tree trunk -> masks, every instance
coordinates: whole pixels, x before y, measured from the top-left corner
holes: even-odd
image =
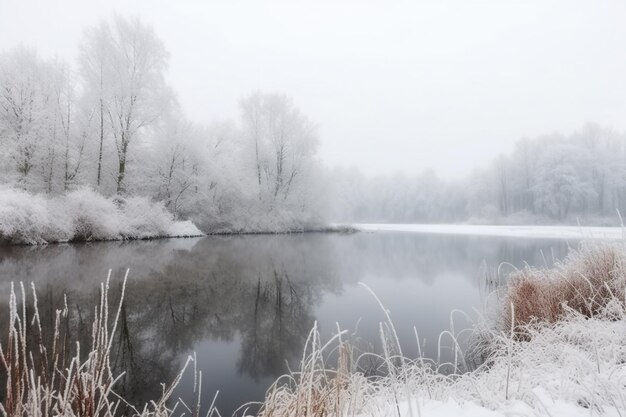
[[[103,106],[103,100],[101,96],[100,101],[100,134],[99,153],[98,157],[97,180],[97,187],[100,187],[101,181],[101,172],[103,153],[104,128],[104,120],[103,115],[104,111]]]
[[[118,174],[117,181],[117,187],[116,191],[119,196],[125,193],[126,189],[124,182],[125,178],[126,158],[128,146],[128,141],[124,140],[122,142],[122,147],[119,156]]]
[[[97,181],[97,186],[99,189],[101,182],[101,174],[103,151],[104,129],[104,114],[103,91],[103,65],[101,60],[100,65],[100,95],[99,99],[100,111],[100,133],[99,154],[98,158]]]

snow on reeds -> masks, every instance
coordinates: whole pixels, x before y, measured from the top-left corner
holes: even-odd
[[[261,417],[316,416],[532,416],[626,416],[626,312],[624,296],[626,269],[626,250],[623,245],[593,244],[585,243],[553,269],[540,270],[528,268],[513,274],[510,284],[502,298],[500,325],[485,327],[485,323],[476,323],[474,353],[478,346],[483,357],[482,364],[473,372],[460,372],[467,367],[465,357],[452,334],[455,362],[449,365],[458,372],[442,373],[444,364],[422,358],[412,359],[403,357],[387,310],[387,322],[381,324],[380,331],[383,347],[383,355],[375,355],[382,365],[382,376],[365,377],[362,368],[372,353],[359,354],[345,341],[341,332],[330,342],[321,344],[316,327],[311,333],[301,368],[279,379],[269,391],[259,413]],[[327,367],[327,359],[339,356],[338,367]]]
[[[80,189],[61,196],[53,197],[46,197],[11,188],[0,187],[0,241],[19,244],[43,244],[55,242],[105,240],[144,239],[162,237],[177,237],[198,236],[203,234],[190,221],[174,221],[172,216],[161,203],[156,203],[142,197],[118,198],[107,198],[87,188]]]
[[[169,386],[164,385],[161,398],[137,408],[127,402],[116,393],[116,382],[123,376],[113,374],[111,363],[111,351],[124,299],[125,278],[119,303],[115,310],[110,311],[109,300],[109,279],[101,285],[99,302],[95,309],[95,315],[92,325],[90,346],[81,346],[80,342],[68,340],[68,312],[67,301],[55,314],[53,331],[48,335],[44,329],[38,307],[37,294],[33,284],[29,295],[22,283],[17,291],[12,283],[10,293],[8,334],[0,346],[0,380],[7,385],[1,395],[0,415],[7,417],[45,417],[49,416],[86,417],[110,417],[130,414],[145,417],[164,417],[185,412],[195,417],[199,415],[199,407],[190,408],[181,401],[171,401],[172,394],[184,371],[193,359],[189,357],[181,373]],[[199,393],[202,379],[202,372],[196,372],[195,377]],[[214,415],[215,409],[210,406],[207,416]]]
[[[615,244],[585,242],[579,249],[569,253],[566,259],[551,269],[526,268],[512,274],[508,291],[504,304],[506,308],[505,321],[507,327],[511,327],[513,319],[516,326],[523,326],[535,321],[552,323],[561,319],[569,310],[573,310],[587,317],[592,317],[602,311],[608,303],[616,299],[624,300],[626,285],[626,249],[623,243]]]

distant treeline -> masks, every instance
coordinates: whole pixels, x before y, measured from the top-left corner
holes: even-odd
[[[486,168],[475,172],[467,178],[459,181],[444,181],[429,170],[416,177],[398,176],[367,179],[357,171],[340,170],[336,172],[337,179],[338,217],[371,222],[486,222],[523,223],[574,222],[578,220],[585,222],[619,224],[617,210],[626,215],[626,135],[590,123],[569,136],[556,133],[518,141],[512,154],[499,156]]]

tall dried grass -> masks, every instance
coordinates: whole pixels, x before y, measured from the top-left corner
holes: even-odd
[[[626,312],[622,303],[613,300],[591,318],[569,309],[559,321],[552,323],[534,322],[523,327],[528,339],[522,342],[511,333],[491,330],[489,356],[480,367],[472,372],[443,374],[439,364],[421,357],[411,359],[385,353],[381,357],[385,373],[375,377],[365,375],[360,364],[369,354],[356,354],[348,343],[337,337],[333,345],[319,343],[319,334],[314,330],[310,337],[311,343],[301,369],[284,376],[270,388],[258,414],[264,417],[349,417],[360,416],[387,417],[417,417],[433,415],[479,415],[587,416],[626,416],[626,366]],[[387,331],[380,334],[388,345],[394,342]],[[338,366],[329,366],[329,359],[337,356],[340,351]],[[240,415],[246,415],[247,404]]]
[[[82,417],[111,417],[125,415],[132,415],[144,417],[168,417],[174,414],[177,408],[194,416],[199,416],[199,405],[193,411],[181,401],[172,401],[172,395],[185,369],[194,358],[189,357],[181,372],[169,386],[164,386],[161,397],[138,409],[116,394],[115,384],[124,374],[114,375],[111,364],[111,350],[124,299],[126,277],[123,284],[119,303],[115,311],[110,311],[109,300],[109,274],[106,283],[101,284],[100,297],[91,328],[90,346],[81,346],[80,342],[69,341],[69,321],[67,303],[55,312],[53,332],[47,335],[42,325],[35,286],[31,285],[30,295],[22,283],[18,290],[11,284],[8,333],[4,343],[0,343],[0,358],[6,390],[0,406],[0,414],[5,417],[44,417],[53,416]],[[196,386],[201,386],[201,372],[196,372]],[[211,405],[207,415],[212,415],[216,411]]]
[[[593,317],[610,302],[617,299],[624,301],[626,285],[626,249],[623,243],[614,244],[583,242],[578,250],[572,250],[564,261],[559,263],[553,269],[540,269],[528,267],[514,273],[510,278],[504,304],[504,321],[506,328],[520,330],[525,326],[534,322],[554,323],[562,318],[568,310],[573,310],[587,317]]]

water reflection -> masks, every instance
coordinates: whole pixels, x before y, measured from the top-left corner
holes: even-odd
[[[42,316],[51,318],[67,292],[71,321],[71,334],[87,345],[93,308],[98,299],[99,284],[113,267],[113,298],[119,297],[121,280],[126,269],[131,268],[126,297],[113,355],[115,369],[127,371],[118,390],[133,402],[139,403],[158,397],[162,383],[172,381],[188,355],[195,351],[205,379],[203,398],[209,398],[217,388],[221,391],[218,404],[226,416],[242,402],[261,399],[268,385],[287,370],[287,364],[297,365],[308,333],[316,319],[325,335],[330,335],[338,321],[343,327],[354,328],[359,321],[358,335],[377,350],[378,322],[384,319],[370,295],[356,284],[361,281],[370,286],[392,312],[406,354],[415,355],[417,351],[412,327],[416,326],[425,342],[425,355],[436,356],[436,338],[442,330],[449,328],[449,312],[456,308],[468,310],[481,304],[479,273],[483,264],[493,269],[501,263],[542,265],[563,257],[567,249],[567,242],[557,241],[458,236],[444,236],[385,232],[348,235],[317,234],[299,235],[214,237],[195,239],[99,243],[76,245],[52,245],[44,248],[0,247],[0,284],[2,308],[6,311],[10,281],[34,281],[37,285]],[[184,397],[191,390],[192,381],[184,380],[179,393]],[[1,328],[6,328],[7,314],[2,314]]]

